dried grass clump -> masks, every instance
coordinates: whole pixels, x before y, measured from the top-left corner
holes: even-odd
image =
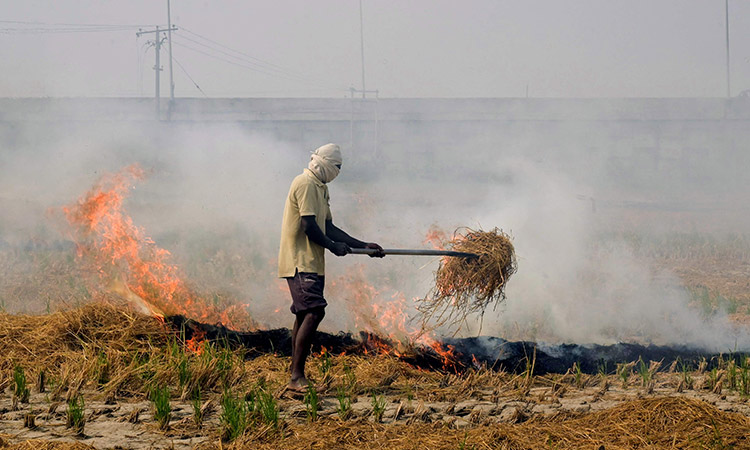
[[[83,356],[105,351],[108,355],[120,354],[126,357],[131,356],[133,352],[148,352],[155,346],[166,345],[171,332],[156,318],[128,311],[105,302],[96,302],[76,309],[58,312],[53,314],[37,316],[0,313],[0,341],[4,347],[0,359],[0,370],[8,370],[16,364],[57,375],[67,363],[80,363]]]
[[[516,257],[510,236],[497,228],[490,231],[474,230],[466,228],[463,233],[457,232],[446,246],[449,250],[477,254],[478,258],[443,257],[436,273],[435,286],[430,294],[419,302],[418,309],[423,314],[424,322],[434,320],[438,325],[459,323],[465,320],[468,315],[475,313],[483,314],[488,306],[496,305],[505,299],[505,289],[508,279],[517,269]]]
[[[0,450],[96,450],[95,447],[78,442],[50,441],[52,440],[33,439],[11,444],[11,439],[15,436],[0,434]]]
[[[445,423],[382,424],[364,420],[342,421],[324,417],[312,426],[308,423],[288,423],[287,433],[260,440],[256,433],[251,432],[226,447],[215,441],[207,441],[195,447],[202,450],[253,448],[257,450],[327,448],[347,450],[419,450],[427,448],[435,450],[453,450],[459,448],[531,450],[552,448],[561,450],[586,449],[628,450],[636,448],[748,448],[747,430],[750,420],[740,414],[723,412],[706,402],[694,399],[661,397],[629,401],[610,409],[582,414],[562,414],[550,417],[533,418],[523,423],[503,423],[479,425],[465,430],[458,430]]]

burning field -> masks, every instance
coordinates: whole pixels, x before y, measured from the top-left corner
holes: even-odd
[[[135,165],[102,177],[83,197],[50,215],[60,218],[70,246],[3,250],[5,273],[20,280],[0,297],[20,301],[45,299],[46,309],[37,315],[0,313],[0,448],[252,448],[511,449],[750,448],[750,356],[737,348],[719,352],[688,345],[661,345],[640,341],[596,345],[548,344],[486,336],[449,335],[441,325],[467,323],[505,300],[505,284],[516,269],[516,257],[508,234],[469,230],[451,239],[431,229],[426,242],[460,251],[504,256],[466,261],[441,260],[434,290],[416,306],[401,292],[376,287],[354,267],[330,282],[332,295],[346,297],[354,320],[348,332],[319,332],[307,370],[316,387],[296,398],[287,393],[291,332],[250,315],[252,299],[189,281],[175,259],[126,214],[123,201],[147,172]],[[710,315],[732,307],[731,323],[742,324],[748,314],[747,288],[742,283],[714,284],[705,276],[692,283],[707,256],[735,268],[736,280],[750,280],[747,246],[732,244],[729,258],[719,245],[639,243],[640,255],[678,273],[690,290],[692,307]],[[216,266],[252,278],[255,264],[236,259]],[[19,277],[23,264],[38,268],[34,276]],[[424,313],[428,321],[411,320],[409,308]],[[269,261],[259,261],[260,270],[267,270]]]
[[[750,408],[745,401],[750,393],[750,365],[746,356],[728,355],[692,363],[676,361],[667,368],[654,361],[625,362],[590,375],[575,364],[564,373],[537,374],[535,354],[517,371],[483,365],[430,367],[437,357],[427,348],[415,348],[399,356],[383,342],[373,343],[341,335],[320,336],[331,348],[317,346],[309,369],[318,389],[299,399],[283,396],[288,364],[282,331],[246,333],[244,344],[228,336],[206,339],[186,338],[186,330],[197,330],[198,323],[168,321],[101,302],[77,309],[40,316],[0,315],[0,338],[4,344],[0,384],[4,393],[1,403],[0,448],[107,448],[126,445],[131,448],[171,447],[180,448],[531,448],[747,448]]]

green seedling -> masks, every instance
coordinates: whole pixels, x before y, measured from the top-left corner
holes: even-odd
[[[191,376],[189,362],[187,355],[183,353],[177,361],[176,366],[178,378],[178,384],[180,389],[183,389],[186,384],[190,381]]]
[[[738,371],[736,362],[733,357],[727,364],[727,372],[728,386],[730,390],[737,390],[738,387],[737,380]]]
[[[27,382],[24,370],[20,365],[16,365],[14,369],[13,375],[14,387],[14,394],[17,399],[22,403],[28,403],[30,393],[27,384]]]
[[[221,400],[222,410],[220,417],[220,421],[222,429],[222,439],[226,441],[232,441],[245,433],[249,426],[249,412],[247,403],[243,400],[234,396],[230,391],[225,390]]]
[[[347,390],[344,386],[339,386],[337,390],[338,409],[337,410],[338,414],[342,419],[346,419],[349,415],[351,410],[351,398]]]
[[[579,363],[575,362],[573,365],[573,370],[575,382],[576,387],[580,389],[581,388],[583,387],[583,375],[582,370]]]
[[[355,388],[357,381],[356,376],[351,368],[345,361],[343,364],[344,378],[344,383],[347,388],[351,391]]]
[[[84,433],[85,419],[84,412],[85,408],[84,397],[80,394],[71,396],[67,403],[67,416],[66,427],[71,429],[80,436]]]
[[[750,358],[744,357],[741,359],[739,371],[739,392],[742,397],[747,398],[750,394]]]
[[[682,380],[686,389],[692,389],[694,382],[690,369],[686,363],[680,363],[681,368]]]
[[[254,407],[263,422],[276,430],[279,426],[279,420],[280,412],[278,404],[276,400],[271,393],[264,389],[259,388],[256,394]]]
[[[601,360],[598,365],[597,368],[597,373],[599,377],[603,380],[607,378],[607,374],[608,370],[607,363],[605,360]]]
[[[234,367],[234,355],[228,347],[229,346],[225,346],[217,351],[216,357],[217,359],[216,368],[224,385],[226,385],[228,380],[229,375]]]
[[[200,389],[196,388],[193,392],[191,400],[191,405],[193,409],[193,421],[197,426],[201,426],[203,421],[202,401]]]
[[[171,409],[169,389],[167,386],[159,386],[153,388],[150,393],[151,400],[154,410],[154,419],[161,430],[165,430],[168,428],[171,416]]]
[[[380,422],[385,411],[386,405],[386,398],[382,395],[377,395],[373,392],[372,394],[371,403],[373,410],[373,416],[376,422]]]
[[[318,412],[320,407],[318,394],[316,390],[312,384],[308,384],[307,390],[304,396],[304,401],[306,406],[307,416],[310,422],[317,420]]]
[[[642,384],[645,388],[651,379],[651,373],[649,370],[649,368],[639,355],[638,366],[638,372],[641,378]]]
[[[628,384],[628,380],[630,376],[630,364],[626,363],[621,363],[617,365],[617,376],[621,379],[623,388],[627,388]]]

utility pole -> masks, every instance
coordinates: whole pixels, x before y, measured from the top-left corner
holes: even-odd
[[[725,18],[726,40],[726,67],[727,89],[727,98],[731,98],[730,79],[730,49],[729,26],[728,1],[729,0],[725,0]]]
[[[365,85],[365,71],[364,50],[363,19],[362,0],[360,0],[359,4],[360,8],[360,20],[361,42],[361,50],[362,72],[362,88],[361,92],[362,94],[362,98],[364,99],[367,91]]]
[[[155,72],[155,107],[156,119],[159,120],[161,116],[160,111],[160,73],[162,69],[160,65],[160,51],[162,43],[166,38],[161,36],[160,33],[167,31],[159,28],[157,25],[154,30],[144,31],[140,30],[136,34],[138,37],[144,34],[154,33],[155,37],[154,41],[150,43],[155,47],[155,64],[154,68]],[[176,30],[176,28],[169,27],[169,32]]]
[[[174,104],[174,92],[173,69],[172,46],[171,30],[172,31],[171,15],[170,0],[167,0],[168,18],[168,36],[169,64],[170,88],[170,99],[168,111],[168,116],[171,120],[171,115]]]

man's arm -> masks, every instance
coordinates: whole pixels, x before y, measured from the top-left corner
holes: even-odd
[[[343,256],[351,252],[349,245],[345,242],[326,236],[317,224],[314,215],[301,217],[301,227],[309,239],[315,243],[329,250],[337,256]]]
[[[353,248],[369,248],[378,250],[379,251],[369,256],[378,257],[384,257],[385,255],[381,246],[376,243],[370,243],[364,242],[352,237],[342,230],[335,226],[331,220],[326,220],[325,224],[326,228],[326,236],[331,239],[338,242],[343,242]]]

